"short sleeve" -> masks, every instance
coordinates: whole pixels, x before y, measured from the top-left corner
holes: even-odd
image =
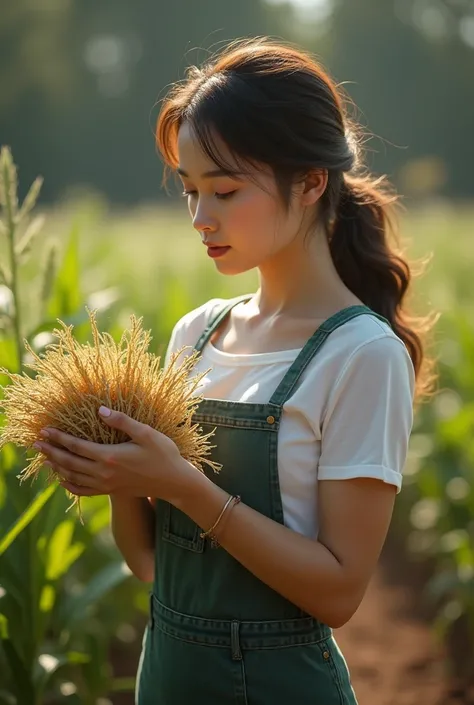
[[[330,394],[322,423],[321,452],[318,473],[319,480],[336,480],[360,477],[378,478],[387,483],[395,485],[399,493],[402,483],[402,474],[406,459],[413,420],[413,405],[415,381],[414,368],[406,347],[400,339],[394,336],[384,336],[363,344],[353,352],[341,372]]]
[[[179,333],[181,328],[180,321],[174,326],[172,331],[165,355],[164,365],[165,369],[168,366],[172,353],[178,350],[180,346],[179,341],[180,337]]]

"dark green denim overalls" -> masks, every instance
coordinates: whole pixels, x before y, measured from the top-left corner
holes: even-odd
[[[156,569],[150,612],[150,621],[145,633],[137,681],[137,705],[357,705],[345,661],[328,626],[311,617],[258,579],[222,548],[213,549],[208,541],[200,538],[201,529],[188,516],[160,499],[156,505]],[[351,306],[328,318],[307,342],[286,374],[268,403],[247,403],[205,399],[201,403],[194,418],[206,432],[215,428],[213,459],[224,466],[218,475],[212,473],[212,480],[228,492],[241,495],[243,502],[277,522],[284,523],[277,464],[277,439],[283,404],[293,391],[306,367],[332,332],[347,321],[365,313],[375,314],[365,306]],[[210,323],[195,346],[200,351],[240,298],[224,307]]]

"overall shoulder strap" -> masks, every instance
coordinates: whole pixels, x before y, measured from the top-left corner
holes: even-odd
[[[356,305],[345,308],[331,316],[322,323],[304,346],[299,354],[287,372],[272,396],[269,403],[281,407],[293,391],[303,373],[329,336],[334,331],[345,323],[361,315],[368,314],[375,316],[389,325],[391,324],[383,317],[373,311],[369,307],[362,305]]]
[[[243,301],[249,300],[252,295],[247,294],[229,302],[225,303],[223,307],[218,310],[216,314],[212,316],[207,326],[199,338],[194,347],[195,350],[201,352],[204,347],[214,332],[219,326],[221,323],[235,306]]]

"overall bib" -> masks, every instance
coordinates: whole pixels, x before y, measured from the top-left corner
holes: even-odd
[[[213,549],[207,539],[200,538],[201,529],[189,517],[167,502],[156,501],[156,573],[150,603],[150,620],[145,632],[137,679],[136,705],[357,705],[347,666],[330,627],[307,614],[258,579],[222,548]],[[249,403],[203,399],[193,418],[207,432],[215,428],[212,459],[223,465],[219,475],[210,471],[213,481],[229,493],[241,495],[242,502],[277,522],[284,524],[277,463],[277,440],[283,404],[292,393],[303,372],[331,333],[346,322],[362,314],[378,315],[365,306],[350,306],[327,319],[307,342],[287,372],[268,403]],[[211,321],[194,347],[200,351],[234,306],[248,296],[228,304]]]

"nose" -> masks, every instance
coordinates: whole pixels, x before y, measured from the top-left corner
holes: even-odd
[[[193,217],[193,227],[199,232],[214,232],[217,228],[217,223],[215,218],[210,211],[209,207],[204,203],[203,199],[199,199]]]

